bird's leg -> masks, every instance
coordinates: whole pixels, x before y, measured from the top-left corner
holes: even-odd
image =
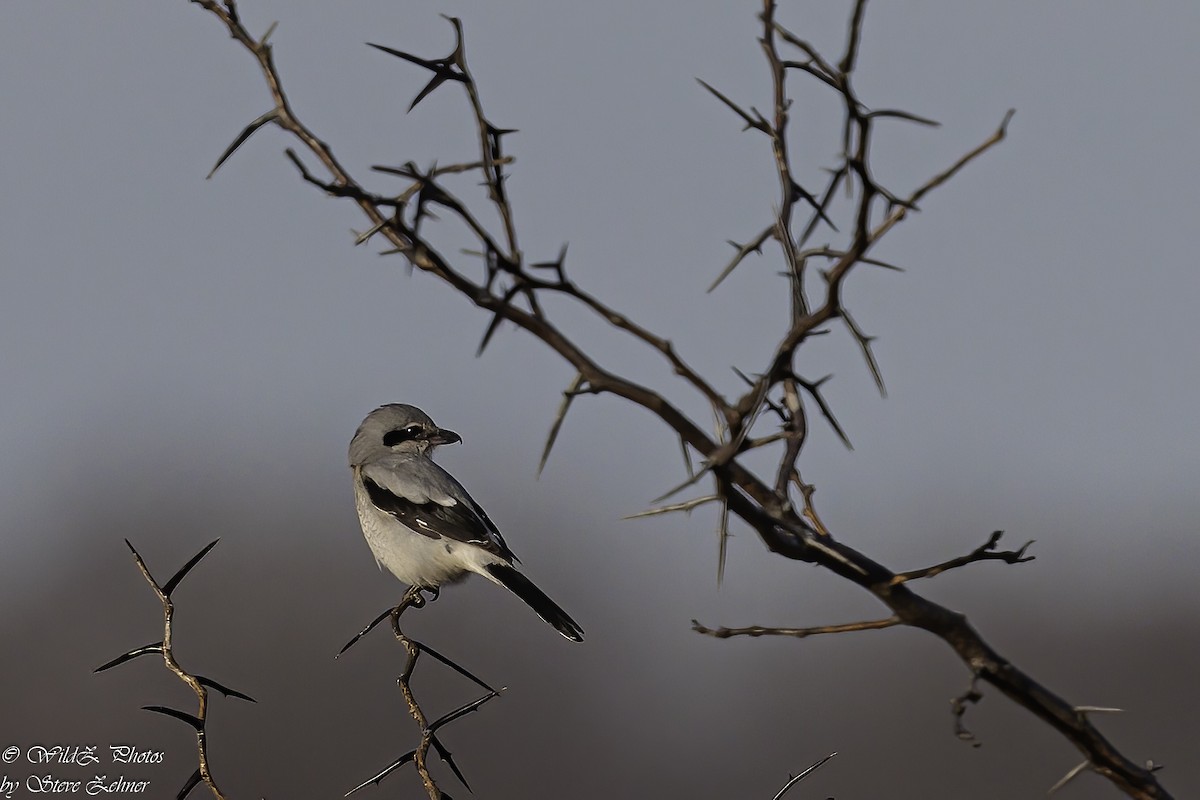
[[[413,585],[408,588],[395,610],[396,617],[409,607],[420,608],[424,606],[426,601],[423,595],[424,587]]]

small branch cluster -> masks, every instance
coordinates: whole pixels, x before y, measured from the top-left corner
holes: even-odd
[[[249,696],[203,676],[190,673],[181,666],[174,655],[172,637],[174,606],[170,596],[190,571],[220,540],[215,540],[198,552],[165,583],[160,585],[153,577],[141,556],[130,542],[126,540],[141,573],[161,602],[163,609],[164,626],[163,639],[134,649],[96,668],[94,672],[98,673],[145,655],[154,654],[161,655],[166,668],[192,689],[196,696],[198,705],[196,713],[192,714],[165,706],[144,706],[145,710],[166,715],[185,722],[196,731],[198,766],[176,796],[184,799],[201,781],[207,786],[216,799],[224,800],[225,796],[219,788],[211,773],[207,749],[208,689],[215,689],[223,694],[251,702],[257,702]]]
[[[745,128],[768,137],[780,186],[773,219],[745,244],[730,241],[736,252],[709,290],[727,278],[752,253],[760,253],[768,239],[777,242],[786,268],[791,300],[789,322],[769,360],[725,414],[739,445],[720,455],[725,460],[744,450],[746,433],[764,409],[778,417],[780,436],[785,442],[774,480],[774,504],[790,508],[789,486],[799,490],[805,517],[817,534],[828,534],[812,504],[813,489],[801,480],[798,461],[809,430],[802,397],[808,398],[848,448],[849,439],[820,391],[826,377],[811,382],[795,373],[795,352],[807,339],[825,332],[827,323],[840,320],[857,345],[881,393],[886,389],[872,346],[873,338],[865,334],[845,305],[842,286],[858,264],[897,270],[897,266],[867,256],[880,240],[912,211],[918,210],[917,202],[1003,138],[1011,111],[993,136],[939,174],[902,196],[875,180],[868,162],[877,119],[898,119],[929,126],[938,124],[911,113],[888,109],[870,110],[856,94],[853,82],[866,4],[856,2],[844,55],[834,64],[809,43],[777,23],[775,1],[763,2],[761,46],[767,59],[774,105],[769,116],[752,107],[747,110],[703,80],[699,83],[745,122]],[[839,96],[844,110],[841,161],[825,169],[829,176],[824,186],[810,191],[799,182],[790,159],[788,130],[791,102],[786,80],[793,70],[812,76]],[[845,226],[847,241],[839,246],[809,244],[822,228],[836,235],[841,233],[831,216],[831,203],[841,190],[855,199],[852,218]],[[781,51],[780,41],[796,50],[800,58],[790,58]],[[820,282],[813,283],[811,271],[817,266]],[[769,399],[774,391],[782,392],[778,400]],[[763,438],[758,446],[773,442]]]
[[[365,635],[385,619],[390,619],[393,634],[407,653],[406,664],[397,681],[410,714],[420,730],[421,737],[418,746],[402,755],[346,793],[347,797],[367,786],[380,783],[385,777],[408,763],[412,763],[430,799],[437,800],[448,797],[438,786],[429,769],[428,756],[431,747],[464,787],[470,792],[470,787],[449,750],[436,734],[442,727],[476,710],[489,701],[499,696],[500,691],[493,688],[465,669],[426,645],[405,634],[399,626],[400,617],[406,609],[424,607],[426,600],[420,587],[410,587],[398,605],[384,612],[351,639],[338,653],[338,658]],[[484,695],[430,722],[411,689],[411,681],[418,659],[424,653],[447,666],[485,690]],[[436,600],[436,590],[431,590]]]

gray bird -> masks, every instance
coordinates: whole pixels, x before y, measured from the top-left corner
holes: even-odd
[[[584,632],[572,618],[514,567],[517,560],[490,518],[457,481],[431,459],[436,446],[461,442],[459,434],[438,427],[426,413],[411,405],[389,404],[372,411],[360,425],[349,446],[349,462],[353,472],[356,506],[362,530],[378,564],[407,584],[435,591],[442,585],[459,581],[472,571],[513,592],[566,638],[580,643]]]

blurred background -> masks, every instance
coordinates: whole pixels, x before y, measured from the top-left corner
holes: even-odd
[[[990,689],[965,718],[982,748],[955,740],[949,703],[970,675],[938,639],[902,628],[804,640],[709,640],[689,624],[805,626],[869,619],[885,613],[870,597],[818,570],[770,556],[749,531],[735,531],[723,586],[717,586],[715,512],[623,522],[684,477],[675,441],[646,414],[610,398],[580,398],[539,481],[535,465],[571,370],[526,334],[502,327],[482,359],[473,355],[489,319],[439,282],[351,242],[361,216],[299,181],[278,131],[264,128],[208,183],[203,178],[234,135],[270,105],[257,65],[207,14],[185,2],[55,3],[24,1],[0,9],[0,386],[0,745],[128,744],[165,754],[157,766],[0,766],[0,774],[151,779],[150,796],[171,797],[194,768],[194,739],[185,725],[138,709],[156,703],[194,711],[194,698],[151,658],[94,676],[93,667],[161,636],[160,609],[121,540],[129,537],[162,580],[213,538],[222,540],[177,592],[177,655],[185,666],[255,696],[257,706],[215,697],[209,723],[213,769],[231,797],[338,797],[418,741],[397,689],[401,649],[381,630],[335,661],[337,649],[402,591],[372,560],[355,520],[344,448],[360,419],[381,402],[414,402],[465,439],[439,457],[495,518],[532,577],[587,629],[586,645],[570,646],[512,598],[477,579],[452,589],[408,623],[412,633],[508,692],[443,736],[479,796],[771,798],[791,773],[836,750],[839,754],[791,797],[1040,797],[1082,757],[1043,725]],[[877,177],[903,194],[989,136],[1012,106],[1010,138],[929,199],[873,253],[908,272],[860,271],[848,283],[846,303],[875,344],[890,395],[882,400],[843,330],[806,349],[799,365],[809,378],[836,373],[826,390],[856,448],[847,452],[820,423],[801,463],[826,523],[844,540],[898,570],[967,553],[999,528],[1013,547],[1032,538],[1037,561],[1016,567],[982,563],[917,587],[968,616],[1003,653],[1074,703],[1125,708],[1098,722],[1128,757],[1165,764],[1162,780],[1179,798],[1200,794],[1200,633],[1198,453],[1195,219],[1200,203],[1195,2],[976,4],[932,1],[870,6],[856,85],[864,102],[936,118],[942,129],[881,124],[874,157]],[[368,40],[435,58],[453,46],[442,12],[463,17],[469,57],[492,122],[513,129],[510,191],[526,258],[549,261],[569,241],[568,265],[578,283],[667,337],[726,393],[740,389],[730,366],[756,371],[785,323],[776,257],[751,258],[714,294],[704,292],[733,251],[769,221],[777,190],[768,146],[694,82],[699,76],[744,105],[770,108],[755,3],[327,3],[244,0],[242,18],[260,35],[275,20],[276,61],[297,112],[373,190],[400,186],[369,165],[474,160],[474,134],[460,88],[448,85],[405,114],[426,73],[364,46]],[[837,152],[839,115],[829,96],[795,78],[794,160],[809,185]],[[563,305],[550,309],[608,365],[661,388],[702,420],[704,413],[661,364]],[[783,2],[779,21],[837,58],[848,5]],[[475,687],[428,663],[414,684],[434,716],[475,697]],[[407,770],[359,797],[422,796]],[[1105,780],[1083,774],[1060,797],[1117,797]],[[478,199],[471,176],[448,183]],[[448,252],[468,242],[448,226]]]

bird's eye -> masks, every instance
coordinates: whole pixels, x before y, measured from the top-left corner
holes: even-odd
[[[424,435],[424,431],[421,425],[417,424],[412,424],[405,427],[392,430],[385,434],[383,438],[383,445],[389,447],[394,446],[407,441],[411,441],[420,438]]]

